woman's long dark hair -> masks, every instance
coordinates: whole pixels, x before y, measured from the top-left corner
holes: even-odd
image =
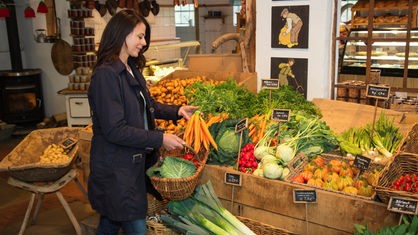
[[[109,64],[114,62],[119,59],[119,55],[122,47],[125,42],[126,37],[133,31],[137,24],[142,23],[146,25],[145,39],[147,43],[145,46],[143,46],[137,58],[133,58],[141,71],[146,64],[146,60],[143,54],[149,47],[150,41],[150,36],[151,32],[149,24],[146,19],[142,16],[137,14],[132,10],[127,9],[120,11],[112,17],[106,26],[103,33],[100,43],[97,55],[97,62],[95,68],[102,64]]]

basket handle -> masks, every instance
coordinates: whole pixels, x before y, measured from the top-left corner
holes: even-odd
[[[197,154],[191,146],[186,144],[183,144],[183,147],[191,151],[193,155],[195,155],[196,157]]]

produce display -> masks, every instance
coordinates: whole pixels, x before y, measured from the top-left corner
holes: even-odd
[[[398,178],[391,183],[391,187],[390,188],[394,190],[403,191],[414,193],[417,193],[418,191],[418,175],[414,173],[413,175],[407,174],[403,175]]]
[[[359,169],[352,166],[353,161],[346,161],[336,158],[331,158],[327,160],[320,156],[316,156],[315,158],[307,163],[299,173],[291,177],[290,181],[293,182],[309,185],[315,187],[322,188],[330,190],[339,191],[349,194],[357,195],[367,197],[373,197],[374,191],[372,185],[375,179],[371,176],[366,178],[364,177],[358,177]],[[379,169],[368,174],[373,175],[378,173],[381,169]]]
[[[374,128],[369,124],[359,128],[351,128],[344,132],[340,136],[340,149],[343,154],[359,155],[360,154],[371,158],[377,162],[387,162],[388,158],[391,158],[401,142],[403,137],[398,128],[394,126],[393,121],[388,119],[382,112],[378,120],[376,120]]]
[[[156,101],[167,104],[182,105],[187,105],[187,99],[184,93],[185,88],[194,83],[199,81],[200,82],[211,84],[217,84],[219,81],[209,80],[200,76],[185,79],[178,78],[170,80],[163,80],[149,87],[150,94]],[[168,120],[156,119],[156,128],[164,130],[167,133],[178,133],[184,128],[185,124],[185,120],[181,119],[178,121],[176,126],[171,120],[167,121]]]

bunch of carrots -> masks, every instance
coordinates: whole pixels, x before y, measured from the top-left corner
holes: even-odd
[[[209,114],[208,117],[207,125],[209,128],[212,124],[224,121],[226,119],[230,116],[229,115],[228,113],[220,113],[216,115]]]
[[[202,117],[200,111],[195,111],[194,113],[186,125],[183,138],[188,146],[192,146],[195,152],[198,153],[203,148],[208,152],[211,144],[217,151],[217,145],[210,133],[208,127],[206,123]]]
[[[263,136],[267,126],[269,120],[268,120],[267,116],[263,114],[261,115],[256,114],[255,116],[250,118],[249,123],[250,123],[248,127],[249,129],[249,136],[251,139],[253,143],[258,143],[258,142]]]

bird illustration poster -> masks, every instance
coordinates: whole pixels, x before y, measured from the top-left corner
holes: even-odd
[[[272,7],[272,27],[271,44],[272,48],[308,48],[309,26],[309,5],[304,6],[282,6]]]
[[[298,92],[306,97],[307,97],[307,83],[308,59],[294,58],[286,58],[272,57],[271,60],[271,75],[270,75],[272,79],[279,79],[279,86],[291,86]]]

